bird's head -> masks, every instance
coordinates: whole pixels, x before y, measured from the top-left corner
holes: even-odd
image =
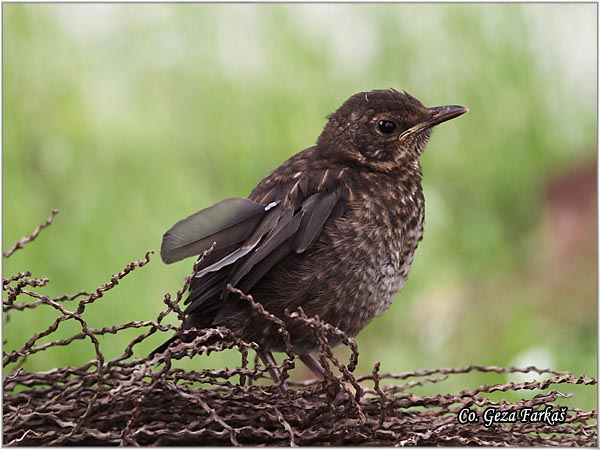
[[[446,106],[427,108],[418,100],[407,93],[390,89],[358,93],[351,97],[331,115],[317,143],[318,151],[325,157],[366,166],[374,170],[389,172],[401,167],[414,163],[423,152],[430,136],[432,127],[463,114],[469,110],[463,106]]]

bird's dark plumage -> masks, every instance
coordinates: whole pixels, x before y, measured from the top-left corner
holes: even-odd
[[[187,303],[185,327],[203,328],[216,325],[225,325],[245,340],[258,342],[265,360],[272,360],[271,351],[284,351],[284,344],[274,325],[266,321],[226,288],[229,283],[250,294],[270,312],[285,322],[295,351],[310,360],[309,353],[317,348],[318,343],[308,330],[285,316],[285,309],[292,311],[300,307],[309,315],[318,315],[323,320],[354,336],[375,317],[387,309],[407,277],[414,253],[423,233],[424,207],[419,160],[429,138],[432,127],[466,112],[466,108],[457,106],[427,108],[409,94],[392,90],[379,90],[355,94],[331,115],[316,145],[290,158],[258,184],[246,199],[237,198],[224,200],[175,224],[164,236],[161,255],[165,262],[170,263],[199,254],[216,242],[216,249],[199,265],[199,272],[191,285]]]

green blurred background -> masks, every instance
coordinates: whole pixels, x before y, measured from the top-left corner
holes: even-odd
[[[469,107],[470,113],[435,130],[423,160],[427,226],[409,280],[390,310],[359,335],[361,373],[370,373],[376,360],[389,372],[471,364],[536,365],[597,376],[597,44],[596,4],[101,4],[3,4],[3,250],[34,229],[56,207],[62,212],[36,242],[3,262],[4,277],[26,270],[52,279],[43,292],[54,295],[94,289],[148,249],[159,249],[162,233],[181,218],[226,197],[245,196],[259,180],[288,157],[314,143],[328,115],[355,91],[392,87],[409,92],[428,105],[459,104]],[[149,265],[124,279],[117,288],[89,307],[85,315],[92,326],[101,327],[129,321],[154,319],[163,307],[162,294],[178,290],[193,261],[165,267],[156,254]],[[56,313],[39,308],[3,317],[5,350],[13,350],[54,320]],[[79,342],[29,358],[24,367],[32,371],[85,363],[94,357],[90,342]],[[132,333],[104,339],[102,350],[110,358],[120,354]],[[240,357],[230,353],[188,363],[188,367],[234,365]],[[66,337],[78,331],[77,323],[63,322],[55,336]],[[138,347],[140,357],[163,339],[158,337]],[[588,394],[579,406],[597,404]],[[297,368],[298,379],[308,375]]]

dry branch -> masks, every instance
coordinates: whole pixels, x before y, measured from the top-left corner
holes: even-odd
[[[54,218],[59,212],[57,209],[51,210],[51,214],[46,221],[41,224],[36,228],[32,234],[25,236],[14,244],[9,250],[3,253],[3,257],[7,258],[11,256],[19,249],[23,249],[26,244],[35,240],[39,235],[43,229],[47,227],[52,223]]]
[[[326,380],[303,383],[288,382],[293,389],[286,396],[270,384],[266,367],[248,358],[257,345],[241,340],[225,327],[189,331],[194,342],[181,343],[152,359],[134,357],[134,348],[154,333],[164,333],[165,338],[178,330],[161,322],[170,314],[182,315],[179,305],[189,284],[189,277],[173,299],[168,293],[164,298],[165,308],[155,321],[134,321],[98,329],[89,326],[84,317],[87,306],[101,298],[134,270],[149,263],[151,251],[142,259],[131,263],[91,293],[84,292],[52,298],[38,292],[50,281],[25,272],[3,279],[3,311],[21,312],[37,308],[52,308],[60,315],[47,329],[36,332],[20,349],[3,353],[4,376],[3,445],[340,445],[438,445],[597,446],[597,416],[595,410],[586,411],[571,407],[563,420],[556,423],[514,421],[486,426],[482,419],[486,409],[495,408],[500,411],[559,409],[563,398],[569,397],[568,388],[573,385],[589,386],[590,396],[597,383],[595,379],[547,369],[482,366],[414,371],[400,374],[382,373],[378,362],[369,375],[354,376],[360,351],[354,340],[315,317],[309,317],[301,310],[289,312],[289,317],[301,321],[315,333],[321,344],[319,358],[327,373]],[[66,346],[83,339],[90,340],[95,352],[95,359],[80,367],[63,367],[44,372],[30,372],[19,368],[26,359],[55,346]],[[416,390],[473,372],[489,372],[499,374],[538,373],[538,380],[477,386],[454,393],[416,394]],[[174,362],[200,353],[207,354],[235,348],[241,357],[241,366],[231,369],[207,369],[191,371],[175,367]],[[130,329],[137,329],[139,333],[116,358],[107,362],[98,345],[98,337],[117,334]],[[326,343],[334,336],[341,337],[341,342],[352,351],[347,363],[337,358]],[[249,296],[232,288],[266,318],[276,323],[284,338],[288,335],[283,322],[270,314]],[[67,338],[51,340],[60,323],[69,320],[78,322],[80,330]],[[285,379],[295,363],[296,357],[290,345],[280,368]],[[459,423],[459,412],[467,407],[481,419],[476,423]],[[24,238],[5,254],[9,256],[39,234],[51,221],[52,216],[28,239]],[[524,391],[517,402],[505,398],[515,398],[514,391]]]

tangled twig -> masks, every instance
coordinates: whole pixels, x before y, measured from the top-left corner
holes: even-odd
[[[51,210],[51,214],[46,221],[41,224],[36,228],[32,234],[25,236],[18,241],[7,251],[2,253],[5,258],[8,258],[18,250],[23,248],[27,244],[35,240],[39,235],[43,229],[47,227],[52,223],[54,218],[59,212],[57,209]]]
[[[4,278],[4,311],[23,312],[46,307],[60,314],[50,327],[35,333],[20,348],[4,352],[3,444],[8,445],[319,445],[438,445],[597,446],[597,412],[569,407],[562,419],[530,421],[516,419],[485,423],[486,411],[493,409],[509,413],[529,410],[543,416],[544,412],[559,413],[570,386],[581,385],[595,391],[596,379],[548,369],[470,365],[466,367],[430,369],[397,374],[383,373],[379,362],[368,375],[355,376],[359,350],[354,340],[317,317],[308,317],[301,309],[287,313],[288,319],[300,321],[316,335],[320,344],[319,359],[326,373],[324,381],[288,382],[292,388],[286,396],[270,383],[267,366],[249,362],[249,352],[258,349],[255,343],[241,341],[232,331],[222,327],[183,331],[162,322],[170,314],[183,317],[179,305],[189,285],[191,276],[174,296],[164,295],[165,310],[154,320],[140,320],[99,328],[90,327],[85,318],[87,306],[101,299],[125,277],[150,262],[151,251],[142,259],[132,262],[91,293],[84,292],[52,298],[40,292],[50,281],[46,278],[36,278],[28,271]],[[94,359],[77,367],[60,367],[42,373],[23,370],[23,362],[55,346],[66,346],[86,338],[93,345]],[[427,389],[437,383],[439,391],[453,379],[475,372],[509,375],[517,373],[538,374],[535,380],[474,386],[455,392],[432,394]],[[193,371],[177,367],[177,360],[232,349],[240,353],[241,365],[233,368],[209,368]],[[253,310],[276,325],[286,344],[288,354],[279,367],[285,380],[294,366],[295,357],[284,322],[267,311],[257,300],[232,287],[232,291],[251,303]],[[174,332],[187,337],[152,359],[135,351],[138,345],[157,332],[170,337]],[[132,330],[139,331],[118,356],[108,361],[101,351],[98,340]],[[352,352],[347,363],[337,358],[328,343],[331,339],[338,340]],[[57,327],[66,320],[78,323],[78,330],[68,337],[56,338]],[[9,254],[34,239],[51,221],[52,216],[19,246],[17,242]],[[331,386],[342,387],[348,395],[336,398]],[[462,415],[479,419],[471,422],[461,420]]]

